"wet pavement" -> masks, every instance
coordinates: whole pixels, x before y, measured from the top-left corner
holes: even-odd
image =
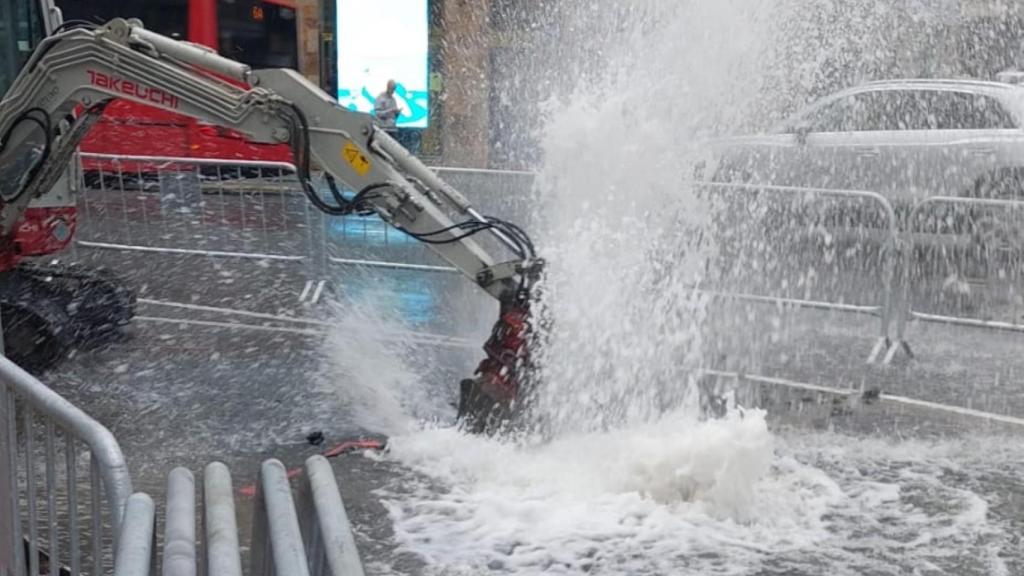
[[[306,278],[290,266],[184,256],[78,249],[79,261],[122,271],[140,298],[137,318],[118,339],[94,349],[78,351],[41,379],[114,432],[129,463],[135,490],[147,492],[160,502],[169,471],[184,465],[198,476],[207,463],[218,460],[229,465],[237,488],[253,484],[261,461],[274,457],[292,467],[338,443],[367,436],[380,437],[379,431],[356,423],[341,369],[324,360],[338,342],[363,339],[363,335],[339,333],[331,320],[344,314],[345,306],[372,299],[411,319],[401,330],[377,334],[382,356],[398,342],[423,349],[419,353],[438,359],[420,383],[432,388],[445,405],[455,401],[455,383],[472,370],[483,340],[471,343],[451,328],[450,323],[467,314],[445,314],[446,308],[471,301],[486,309],[486,301],[452,288],[461,279],[444,274],[412,279],[403,271],[387,275],[338,272],[346,282],[331,282],[318,306],[299,300]],[[350,512],[366,542],[387,542],[391,524],[370,491],[391,475],[387,469],[353,454],[336,459]],[[238,493],[239,522],[244,536],[251,528],[252,498]],[[323,444],[314,447],[306,437],[316,431],[323,433]],[[453,339],[438,338],[439,333],[461,336]]]
[[[273,456],[294,467],[326,446],[390,429],[392,422],[373,422],[360,404],[376,393],[354,384],[406,378],[389,372],[395,364],[417,366],[409,396],[396,409],[445,424],[453,420],[456,381],[472,371],[494,315],[494,305],[461,277],[443,272],[394,271],[338,265],[311,268],[304,262],[188,254],[163,254],[79,246],[74,251],[75,260],[120,271],[141,298],[137,319],[122,338],[94,350],[82,350],[42,379],[113,431],[127,457],[136,487],[161,499],[167,472],[184,465],[198,475],[205,464],[218,459],[231,467],[237,487],[253,482],[260,461]],[[776,377],[843,390],[879,389],[887,393],[1024,418],[1024,358],[1018,353],[1024,335],[925,323],[912,323],[907,336],[917,358],[897,357],[892,366],[869,366],[865,361],[879,334],[877,317],[759,305],[740,314],[732,304],[714,309],[724,317],[717,330],[729,332],[741,317],[746,348],[731,349],[727,337],[708,368]],[[878,478],[923,464],[886,455],[881,464],[865,451],[872,438],[932,437],[929,410],[845,410],[817,398],[811,411],[804,393],[795,403],[772,395],[768,413],[787,454],[802,464],[837,473],[844,487],[856,486],[849,468],[877,466]],[[430,574],[429,562],[395,532],[395,506],[435,479],[398,461],[351,454],[333,460],[361,549],[373,573]],[[1002,460],[939,469],[942,490],[969,490],[985,499],[1003,533],[1018,532],[1022,498],[1012,489],[1019,462],[1013,453]],[[835,558],[798,551],[756,561],[763,574],[816,574]],[[857,558],[867,541],[857,535],[857,517],[835,526],[836,549]],[[942,435],[971,438],[979,429],[962,420],[941,428]],[[343,254],[357,259],[381,256],[353,240]],[[309,302],[309,280],[326,282],[320,303]],[[250,501],[239,495],[240,524],[248,531]],[[986,564],[961,563],[962,574],[987,574]],[[423,256],[391,245],[390,254],[421,262]],[[312,446],[305,438],[311,431],[323,431],[324,446]],[[898,566],[899,546],[877,556]],[[1003,552],[1012,574],[1021,563],[1020,555]],[[964,545],[965,554],[988,546],[983,538]],[[858,453],[863,461],[837,459],[836,453]],[[874,563],[857,561],[869,572]],[[996,432],[1016,434],[1016,426]],[[908,536],[893,532],[893,542]]]
[[[218,459],[231,466],[237,486],[253,483],[259,461],[273,457],[292,467],[329,445],[378,432],[354,414],[344,372],[327,358],[340,341],[356,342],[365,335],[344,333],[345,321],[332,328],[330,318],[344,318],[345,307],[372,293],[376,304],[386,303],[401,316],[415,307],[403,329],[429,339],[443,334],[452,340],[411,340],[408,334],[381,333],[379,346],[363,344],[360,350],[378,349],[383,357],[418,347],[430,357],[416,384],[442,400],[432,417],[452,418],[455,412],[442,406],[454,401],[456,380],[471,370],[484,335],[455,332],[453,318],[468,315],[464,306],[457,315],[451,308],[473,299],[459,278],[441,274],[339,271],[331,293],[318,307],[298,302],[305,281],[289,267],[186,256],[154,256],[96,249],[84,259],[137,273],[128,276],[143,297],[138,318],[121,339],[95,350],[81,351],[43,379],[112,430],[129,461],[136,489],[161,496],[167,472],[182,465],[199,474],[205,464]],[[844,389],[882,387],[883,391],[1021,417],[1023,389],[1015,377],[1023,368],[1017,335],[920,324],[908,332],[918,358],[911,363],[899,357],[891,367],[869,367],[864,361],[875,341],[877,318],[820,311],[788,311],[780,333],[775,308],[769,307],[763,328],[786,335],[760,350],[761,363],[751,372]],[[390,486],[391,498],[402,493],[401,482],[417,475],[396,462],[349,454],[333,460],[367,562],[400,574],[422,574],[423,558],[398,548],[380,490]],[[779,433],[806,443],[805,432],[785,431],[841,428],[860,435],[912,434],[930,414],[837,413],[828,407],[815,418],[788,418],[777,396],[769,409]],[[264,312],[290,319],[309,319],[309,323],[232,314],[205,308],[169,306],[167,302]],[[239,495],[240,524],[248,531],[248,499]],[[305,437],[317,429],[325,434],[324,447],[310,446]],[[999,484],[1009,480],[1010,469],[984,481]],[[960,423],[943,430],[967,436]],[[821,458],[809,452],[803,455],[811,465]],[[469,308],[487,309],[483,297]],[[489,320],[481,314],[475,321],[483,328]],[[167,282],[152,282],[162,269]],[[1011,497],[989,486],[1002,499]]]

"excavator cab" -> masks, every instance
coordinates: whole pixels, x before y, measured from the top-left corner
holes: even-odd
[[[52,189],[34,199],[22,216],[12,241],[0,250],[0,270],[8,270],[18,265],[23,258],[52,254],[65,248],[72,239],[76,222],[75,201],[69,190],[69,179],[61,178]],[[5,94],[38,44],[61,24],[61,13],[49,0],[0,0],[0,94]],[[0,148],[0,199],[23,188],[41,164],[49,141],[48,128],[49,119],[37,114],[23,122],[19,122],[10,130],[28,133],[21,138],[24,143],[16,148]],[[8,140],[10,135],[0,135],[0,142]]]
[[[70,190],[68,178],[61,178],[51,190],[33,199],[17,227],[13,243],[0,253],[0,270],[7,270],[17,265],[22,258],[51,254],[64,249],[71,240],[76,222],[75,202]],[[48,0],[0,0],[0,95],[6,93],[28,59],[42,40],[62,24],[61,12]],[[16,125],[11,129],[29,132],[25,138],[26,144],[13,149],[0,148],[0,199],[24,187],[41,162],[48,141],[47,126],[48,120],[37,114],[35,118]],[[0,135],[0,143],[9,139],[7,135]]]

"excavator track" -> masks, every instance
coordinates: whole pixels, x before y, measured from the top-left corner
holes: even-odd
[[[51,286],[62,295],[77,340],[86,340],[107,335],[128,324],[134,316],[137,297],[120,276],[105,268],[92,268],[72,263],[68,264],[23,264],[16,269],[36,281]]]
[[[0,273],[0,308],[6,354],[12,361],[35,373],[54,367],[72,349],[90,347],[107,341],[133,318],[135,310],[135,295],[118,276],[104,269],[95,269],[73,264],[23,264],[14,270]]]

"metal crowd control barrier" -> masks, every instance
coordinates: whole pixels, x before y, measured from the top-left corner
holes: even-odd
[[[906,339],[906,326],[912,320],[1018,332],[1024,332],[1024,218],[1024,201],[962,197],[933,197],[918,202],[908,217],[902,267],[902,285],[896,335],[897,341],[909,351]],[[939,294],[926,290],[926,282],[915,277],[914,257],[924,255],[923,261],[941,269],[931,270],[932,276],[943,280]],[[973,316],[963,315],[973,309],[977,314]],[[941,305],[952,298],[953,304]]]
[[[303,473],[298,478],[298,503],[294,501],[288,472],[279,460],[266,460],[260,468],[255,499],[249,575],[258,576],[364,576],[364,571],[332,468],[324,456],[313,456],[307,460]],[[160,574],[164,576],[194,576],[199,573],[221,576],[241,576],[244,572],[231,476],[225,464],[213,463],[205,468],[203,492],[204,513],[202,546],[197,546],[196,529],[197,524],[195,479],[187,469],[177,468],[168,475],[166,516],[162,551],[152,543],[156,518],[152,500],[145,494],[135,494],[129,499],[114,574],[118,576],[147,576],[156,573],[157,555],[162,557]],[[203,567],[199,566],[200,548],[203,553]]]
[[[307,283],[298,298],[302,302],[318,302],[334,267],[352,265],[415,272],[457,272],[424,246],[374,217],[326,217],[311,207],[294,178],[294,169],[290,164],[228,160],[80,154],[80,225],[78,245],[90,248],[157,253],[177,257],[197,256],[274,261],[305,277]],[[719,183],[699,183],[703,188],[729,194],[767,194],[793,202],[867,204],[881,216],[874,225],[886,252],[886,268],[869,272],[884,294],[876,301],[853,304],[838,298],[809,298],[779,293],[738,294],[736,289],[708,290],[712,294],[746,300],[875,315],[881,318],[880,337],[870,357],[872,361],[889,348],[892,273],[889,257],[896,243],[896,219],[891,206],[881,195],[870,192]],[[533,173],[441,167],[434,169],[484,212],[523,222],[533,213]]]
[[[312,209],[301,194],[294,177],[295,167],[288,163],[93,154],[79,154],[77,185],[79,194],[79,246],[162,253],[281,261],[303,261],[312,253]]]
[[[306,552],[312,576],[364,576],[363,567],[335,477],[334,472],[326,458],[315,456],[306,461],[306,473],[300,483],[298,509],[301,530],[306,536]]]
[[[291,164],[234,160],[81,154],[79,160],[80,224],[78,245],[91,248],[175,255],[276,262],[294,269],[307,280],[299,301],[319,301],[334,266],[361,266],[413,272],[457,272],[422,245],[375,217],[352,216],[328,218],[311,208],[294,178],[294,168]],[[812,297],[775,292],[745,293],[736,287],[707,287],[707,294],[720,298],[873,315],[880,318],[879,337],[867,360],[889,362],[899,350],[911,351],[905,340],[906,323],[913,319],[1020,331],[1024,320],[1001,320],[909,308],[911,300],[922,301],[921,283],[911,276],[912,255],[921,250],[920,216],[939,207],[1014,208],[1014,201],[967,198],[932,198],[918,204],[906,224],[910,227],[904,235],[890,202],[875,192],[712,182],[695,183],[704,189],[727,195],[769,195],[801,205],[838,203],[867,205],[878,216],[869,226],[833,217],[832,226],[811,225],[811,234],[853,232],[864,245],[870,242],[883,246],[884,266],[864,272],[860,291],[873,294],[869,302],[850,302],[862,296]],[[521,222],[531,216],[534,173],[440,167],[434,169],[483,211]],[[1012,276],[1024,267],[1019,263],[1005,267]]]
[[[310,206],[294,176],[293,164],[236,160],[113,155],[81,153],[77,161],[80,223],[76,245],[92,249],[129,251],[182,256],[199,256],[294,263],[302,266],[311,280],[323,278],[329,265],[355,265],[413,271],[456,272],[423,245],[373,216],[326,217]],[[528,213],[532,173],[439,167],[434,169],[463,193],[485,213],[495,213],[512,220]],[[327,195],[326,183],[317,181],[317,187]]]
[[[13,576],[103,574],[145,576],[156,573],[158,555],[163,576],[194,576],[199,573],[195,479],[187,469],[177,468],[168,475],[162,549],[155,543],[156,509],[152,498],[144,493],[132,494],[132,483],[119,446],[111,433],[75,406],[0,355],[0,515],[0,574]],[[250,572],[254,576],[363,576],[363,568],[332,467],[323,456],[310,457],[299,479],[297,506],[293,499],[288,472],[278,460],[268,460],[261,466],[255,508]],[[203,531],[204,573],[222,576],[241,576],[243,572],[231,476],[224,464],[212,463],[205,470],[203,492]]]
[[[868,363],[873,363],[880,359],[883,353],[892,354],[893,343],[890,333],[894,312],[892,296],[896,269],[895,264],[899,249],[899,234],[897,217],[891,203],[878,192],[715,182],[696,182],[695,186],[714,194],[729,196],[742,195],[747,198],[762,194],[786,201],[786,210],[791,210],[793,206],[816,206],[819,212],[809,219],[786,211],[778,213],[787,222],[769,222],[765,225],[785,229],[784,243],[795,240],[789,233],[796,231],[806,239],[828,235],[834,238],[845,233],[853,236],[854,243],[861,246],[874,242],[880,246],[881,267],[873,277],[877,285],[877,301],[860,304],[845,302],[834,294],[821,298],[794,297],[769,290],[764,293],[739,292],[736,285],[749,285],[748,281],[726,282],[722,288],[703,290],[711,297],[782,306],[874,315],[880,319],[878,338],[867,359]],[[867,205],[873,207],[876,218],[868,218],[869,210],[839,210],[830,212],[826,209],[829,202],[844,205]],[[747,250],[758,241],[746,236],[748,220],[735,233],[742,236],[738,241],[740,251]],[[758,212],[753,219],[772,217],[769,209]],[[735,218],[736,214],[726,207],[726,217]],[[731,228],[738,223],[734,220],[726,223],[726,227]],[[750,207],[751,202],[744,202],[744,210]],[[791,230],[794,223],[803,229]],[[735,198],[726,198],[727,202]]]
[[[111,565],[126,503],[132,491],[132,484],[120,447],[109,431],[72,404],[5,358],[0,357],[0,512],[0,574],[22,575],[101,574]]]
[[[900,351],[914,357],[906,336],[907,324],[914,320],[928,322],[1024,333],[1024,201],[965,197],[933,197],[919,201],[908,216],[902,229],[890,202],[875,192],[800,188],[776,186],[705,182],[696,184],[707,189],[727,193],[765,193],[787,196],[795,203],[816,202],[822,198],[861,199],[876,205],[885,217],[876,228],[884,234],[881,240],[886,254],[885,265],[875,278],[881,287],[881,303],[852,304],[829,299],[795,298],[780,294],[740,292],[732,288],[703,291],[711,297],[805,308],[872,314],[881,318],[880,336],[867,361],[889,364]],[[813,226],[812,234],[835,234],[842,226]],[[744,237],[742,243],[757,243]]]

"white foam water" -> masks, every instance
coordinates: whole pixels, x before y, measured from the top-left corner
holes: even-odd
[[[692,372],[700,362],[704,303],[690,288],[698,280],[709,248],[692,242],[708,219],[708,210],[688,183],[696,162],[703,158],[702,139],[732,123],[756,94],[757,60],[748,57],[769,39],[770,4],[728,1],[695,3],[641,2],[622,14],[584,12],[581,34],[605,34],[614,51],[597,52],[604,75],[586,78],[561,102],[553,103],[543,137],[544,162],[537,191],[540,218],[535,228],[541,253],[551,262],[543,288],[545,312],[554,320],[540,357],[543,375],[533,417],[554,434],[647,422],[684,401]],[[620,17],[610,29],[603,17]]]
[[[628,573],[670,572],[681,560],[695,554],[719,554],[734,547],[746,554],[778,541],[811,539],[816,531],[802,523],[772,527],[751,522],[760,513],[755,489],[773,464],[773,442],[761,413],[736,414],[698,427],[688,415],[673,412],[656,422],[619,431],[566,436],[538,446],[515,446],[460,434],[452,429],[438,429],[392,440],[390,456],[431,479],[409,492],[411,478],[404,478],[397,491],[382,491],[395,524],[397,541],[438,567],[518,573],[586,573],[598,568]],[[439,492],[434,483],[439,482],[446,488]]]
[[[1014,554],[1013,518],[993,518],[988,506],[1014,477],[1012,460],[999,460],[977,450],[991,439],[968,443],[891,442],[818,434],[779,438],[768,433],[762,413],[749,412],[697,425],[686,415],[670,414],[655,423],[619,431],[566,437],[541,446],[516,447],[446,429],[434,429],[392,440],[391,458],[412,469],[378,492],[392,516],[399,547],[426,559],[430,573],[445,574],[824,574],[1011,574],[1006,556]]]

